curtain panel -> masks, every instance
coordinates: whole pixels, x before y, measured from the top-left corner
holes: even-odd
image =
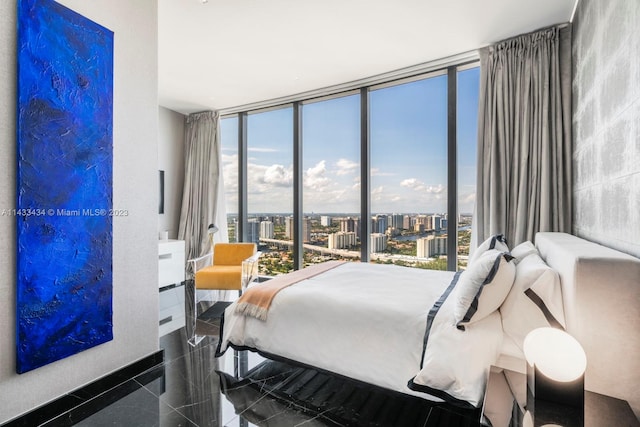
[[[510,39],[480,50],[481,70],[478,134],[478,166],[474,242],[481,242],[493,234],[503,233],[512,247],[526,240],[533,240],[536,231],[558,231],[571,232],[572,208],[571,78],[571,26],[549,28]]]
[[[189,115],[185,119],[185,172],[182,203],[178,236],[179,239],[185,240],[186,259],[192,259],[206,254],[212,249],[207,232],[207,228],[209,224],[215,223],[219,194],[224,192],[220,190],[220,142],[218,136],[219,113],[208,111]],[[224,223],[226,227],[226,218],[223,218]]]

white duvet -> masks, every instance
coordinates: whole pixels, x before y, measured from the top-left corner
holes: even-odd
[[[477,406],[481,401],[488,368],[497,358],[502,340],[500,315],[496,312],[463,331],[456,329],[452,314],[453,292],[447,297],[435,316],[430,330],[423,362],[423,352],[428,315],[434,304],[448,288],[455,273],[367,263],[346,263],[338,267],[283,289],[274,298],[266,321],[235,314],[235,303],[225,310],[218,353],[222,354],[229,346],[246,347],[400,392],[438,401],[436,396]],[[412,390],[407,386],[410,380],[420,388],[429,392]]]

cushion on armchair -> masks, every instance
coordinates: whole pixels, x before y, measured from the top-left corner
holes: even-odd
[[[256,244],[252,243],[218,243],[214,245],[213,264],[196,271],[195,276],[195,281],[196,289],[237,290],[242,290],[242,265],[243,261],[253,256],[256,252]]]
[[[195,277],[196,289],[205,289],[240,290],[242,281],[242,265],[212,265],[197,271]]]
[[[240,266],[244,260],[250,257],[256,253],[256,247],[255,243],[218,243],[214,245],[213,265],[231,265]]]

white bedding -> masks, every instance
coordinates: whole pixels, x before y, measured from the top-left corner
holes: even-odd
[[[267,321],[236,314],[234,303],[225,311],[218,354],[222,354],[230,344],[239,348],[244,347],[299,362],[396,391],[433,400],[440,399],[425,393],[409,389],[406,383],[420,373],[420,377],[429,376],[428,369],[421,371],[421,367],[427,318],[434,304],[448,287],[455,273],[367,263],[347,263],[339,267],[286,288],[277,294],[270,309]],[[495,360],[502,341],[502,331],[498,312],[464,332],[456,329],[454,319],[445,318],[447,309],[437,316],[431,333],[442,334],[433,328],[453,329],[457,333],[456,338],[445,340],[446,353],[438,350],[438,343],[442,338],[431,340],[426,357],[442,359],[441,368],[464,375],[459,380],[465,382],[467,377],[479,380],[479,384],[468,385],[474,389],[469,395],[454,396],[477,406],[480,402],[485,380],[483,373]]]

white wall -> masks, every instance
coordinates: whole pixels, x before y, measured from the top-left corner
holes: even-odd
[[[128,210],[130,216],[113,218],[113,306],[114,340],[21,375],[15,374],[15,304],[16,270],[15,218],[0,215],[0,349],[0,423],[6,421],[148,355],[158,351],[157,233],[157,172],[158,132],[157,69],[157,0],[58,0],[58,1],[114,31],[115,56],[114,61],[113,208]],[[15,208],[16,144],[15,131],[16,109],[16,0],[2,0],[0,8],[0,209]]]
[[[158,169],[165,171],[165,199],[164,214],[159,215],[158,231],[169,230],[169,238],[176,239],[178,231],[184,178],[184,122],[185,116],[177,112],[163,107],[159,107],[158,164]]]

